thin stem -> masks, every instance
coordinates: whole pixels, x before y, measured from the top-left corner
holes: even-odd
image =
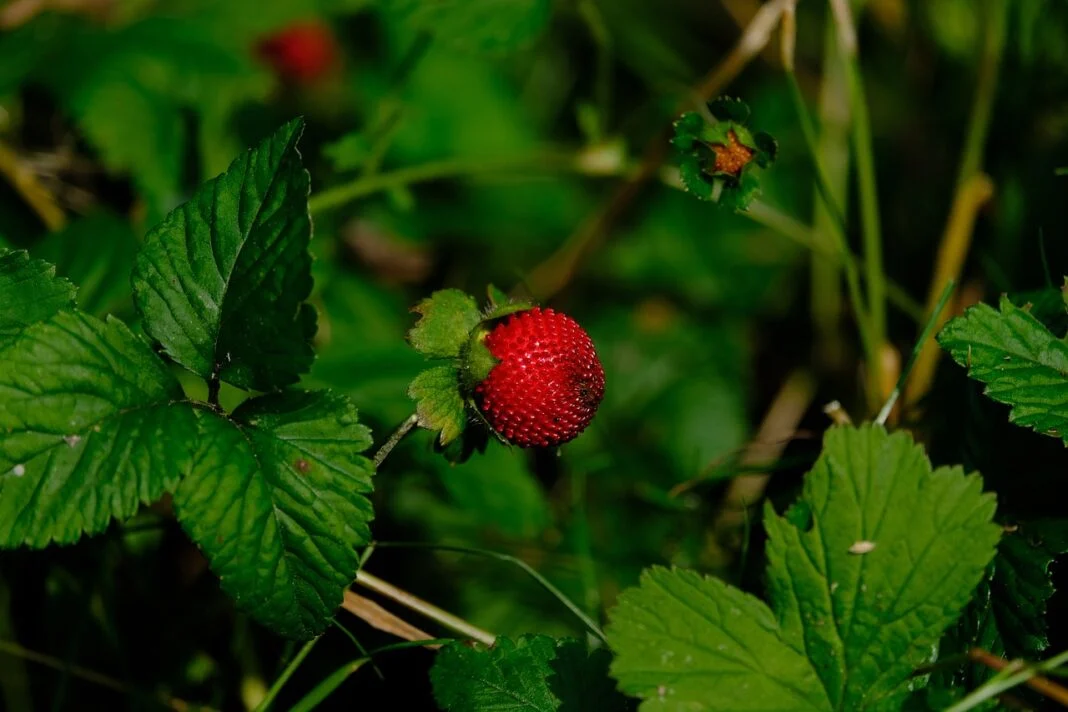
[[[870,321],[872,342],[877,354],[886,340],[886,279],[883,266],[881,232],[873,146],[870,121],[861,71],[859,66],[855,26],[848,0],[831,0],[831,6],[838,33],[849,96],[852,119],[852,136],[857,172],[866,280],[868,317]],[[877,358],[869,361],[868,393],[870,398],[880,396],[883,363]]]
[[[496,640],[496,636],[405,591],[361,569],[356,576],[357,583],[390,599],[439,623],[443,626],[459,634],[482,643],[488,646],[492,646]]]
[[[808,152],[817,180],[817,186],[827,210],[831,213],[830,232],[836,250],[840,255],[866,361],[870,369],[875,369],[878,357],[877,325],[872,318],[861,291],[859,272],[851,257],[846,238],[844,213],[835,201],[833,191],[819,155],[816,134],[791,62],[787,66],[786,74]],[[871,270],[865,273],[868,280],[869,296],[871,293]]]
[[[376,470],[380,467],[382,463],[389,455],[395,447],[418,423],[418,415],[412,414],[398,427],[390,437],[378,450],[374,455],[373,462]]]
[[[939,286],[950,279],[959,280],[971,242],[978,210],[993,195],[994,185],[981,171],[985,145],[991,119],[1007,29],[1009,6],[1000,0],[985,3],[986,15],[985,34],[977,75],[977,84],[969,118],[954,197],[943,233],[927,298],[928,304],[933,302]],[[922,354],[916,369],[916,375],[906,393],[906,404],[915,404],[926,393],[933,378],[939,352],[933,344]]]
[[[288,664],[281,674],[272,685],[256,708],[254,712],[265,712],[273,703],[283,687],[303,662],[317,642],[320,638],[313,638],[303,646]]]
[[[748,210],[739,214],[777,232],[788,239],[820,256],[830,260],[836,265],[843,265],[843,260],[850,264],[855,275],[862,278],[863,274],[859,270],[860,260],[847,249],[844,256],[841,251],[818,240],[812,228],[790,216],[756,199],[750,206]],[[907,291],[895,282],[887,280],[887,294],[889,301],[915,322],[921,324],[925,314],[924,307],[909,295]]]
[[[952,294],[955,284],[951,279],[945,286],[939,299],[931,313],[918,341],[914,346],[909,359],[888,399],[883,406],[875,420],[880,425],[885,424],[899,397],[912,369],[939,321],[940,316]]]
[[[574,152],[543,151],[533,154],[493,159],[449,159],[427,163],[394,171],[363,176],[352,181],[315,194],[309,200],[309,211],[314,214],[324,212],[349,202],[378,192],[419,183],[450,178],[477,176],[482,174],[507,173],[522,170],[556,171],[571,170],[581,173],[591,170]]]
[[[836,39],[833,19],[828,19],[824,28],[822,76],[818,100],[818,124],[820,128],[816,150],[819,163],[823,168],[835,204],[842,207],[843,217],[846,217],[850,158],[849,145],[849,109],[848,94]],[[840,266],[816,259],[811,264],[810,294],[812,319],[820,348],[817,359],[833,369],[844,364],[845,353],[842,347],[841,326],[843,307]],[[813,207],[813,230],[826,243],[838,223],[827,206],[818,186]],[[893,304],[894,295],[888,288],[888,296]]]
[[[445,551],[486,557],[508,562],[519,567],[529,575],[573,613],[579,620],[583,622],[592,633],[607,644],[607,640],[603,632],[590,616],[547,579],[523,560],[511,555],[498,552],[470,547],[414,542],[384,542],[378,541],[377,546],[384,548],[409,548]]]
[[[966,712],[1012,688],[1022,684],[1026,684],[1047,697],[1068,706],[1068,690],[1042,677],[1035,677],[1041,672],[1047,672],[1068,663],[1068,652],[1064,652],[1041,663],[1029,665],[1020,661],[1007,661],[978,648],[974,648],[968,651],[969,659],[999,671],[996,675],[953,706],[947,708],[945,712]]]

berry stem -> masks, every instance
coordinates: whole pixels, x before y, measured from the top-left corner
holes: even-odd
[[[416,425],[418,421],[417,415],[413,413],[397,428],[389,438],[378,450],[374,456],[373,461],[376,471],[394,448]]]

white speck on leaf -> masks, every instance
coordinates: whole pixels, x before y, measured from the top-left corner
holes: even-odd
[[[82,438],[78,435],[68,435],[63,438],[69,447],[73,448],[77,446],[80,442]]]
[[[25,473],[26,470],[24,464],[16,464],[11,471],[14,477],[22,477]]]
[[[838,588],[840,584],[836,581],[831,583],[830,588],[830,592],[833,594]]]
[[[660,685],[657,689],[657,694],[660,699],[664,699],[667,691],[665,685]]]
[[[876,543],[871,541],[861,540],[853,543],[848,549],[849,553],[854,554],[861,555],[869,553],[876,548]]]

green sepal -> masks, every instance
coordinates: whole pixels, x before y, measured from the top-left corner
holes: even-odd
[[[721,121],[728,122],[734,122],[738,124],[743,124],[747,123],[751,115],[751,111],[747,103],[738,98],[722,96],[710,101],[707,105],[710,112],[713,116]]]
[[[471,332],[484,319],[474,299],[459,289],[447,289],[436,292],[411,309],[421,317],[408,334],[409,343],[418,351],[431,358],[453,358],[459,355]]]
[[[456,365],[449,364],[434,367],[421,372],[411,383],[408,389],[408,394],[416,403],[417,422],[420,427],[440,432],[435,442],[445,446],[462,434],[467,422],[464,399],[461,395]]]

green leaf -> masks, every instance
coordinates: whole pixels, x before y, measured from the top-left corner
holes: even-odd
[[[373,465],[360,454],[372,444],[368,429],[358,423],[355,407],[345,397],[324,391],[308,392],[291,391],[250,399],[233,412],[233,420],[201,411],[201,435],[192,470],[175,491],[175,509],[182,525],[207,556],[222,585],[242,609],[279,634],[294,638],[310,638],[324,631],[356,572],[358,561],[356,548],[368,542],[373,511],[366,494],[371,493]]]
[[[611,669],[623,692],[644,699],[641,710],[721,710],[735,712],[786,710],[832,710],[818,676],[803,652],[784,645],[775,615],[763,602],[717,579],[699,575],[694,572],[653,567],[643,572],[639,586],[623,593],[611,615],[607,635],[616,656]]]
[[[640,587],[622,594],[607,634],[617,657],[612,669],[624,691],[650,701],[642,709],[735,710],[819,709],[824,710],[876,710],[900,708],[914,669],[930,659],[940,635],[958,617],[992,557],[1001,530],[992,523],[994,497],[982,494],[982,480],[955,467],[932,470],[923,450],[903,434],[889,435],[880,425],[857,428],[835,428],[827,432],[822,455],[806,478],[800,500],[782,517],[766,506],[768,585],[774,613],[763,603],[722,582],[690,572],[654,568],[644,573]]]
[[[80,312],[60,312],[47,321],[30,326],[0,352],[0,546],[46,546],[49,542],[72,543],[84,533],[103,532],[112,517],[127,517],[175,486],[189,465],[188,451],[197,436],[192,407],[182,402],[183,390],[163,362],[121,322],[111,319],[106,323]]]
[[[130,299],[129,279],[137,246],[136,237],[129,223],[113,214],[101,212],[73,222],[62,230],[51,235],[35,248],[34,254],[55,264],[57,272],[78,285],[77,303],[80,309],[100,317],[128,304]]]
[[[984,393],[994,400],[1011,406],[1009,421],[1068,442],[1068,345],[1048,331],[1035,317],[1003,297],[998,311],[983,303],[971,308],[963,315],[951,321],[938,336],[939,342],[959,364],[966,367],[970,376],[986,384]]]
[[[1058,555],[1068,552],[1068,524],[1058,519],[1041,519],[1018,523],[1003,536],[993,563],[958,623],[944,637],[939,646],[939,658],[946,658],[965,653],[970,648],[977,647],[1011,659],[1039,659],[1048,647],[1046,613],[1047,603],[1054,593],[1051,566]],[[988,680],[994,674],[988,667],[967,663],[957,668],[933,675],[932,688],[972,688]]]
[[[459,355],[471,332],[482,321],[482,315],[474,299],[462,291],[454,289],[446,289],[434,293],[411,310],[419,314],[420,318],[408,334],[409,341],[416,350],[431,358],[453,358]]]
[[[890,435],[879,425],[856,428],[834,428],[827,432],[821,456],[805,480],[800,502],[810,513],[811,527],[801,528],[792,516],[778,517],[768,505],[766,516],[769,591],[787,644],[812,659],[835,710],[860,710],[893,703],[914,669],[930,660],[933,647],[963,609],[994,555],[1001,529],[991,522],[996,505],[993,495],[982,493],[982,479],[957,468],[932,469],[923,449],[902,432]]]
[[[458,642],[446,646],[438,654],[430,673],[435,699],[446,712],[465,712],[521,710],[540,712],[606,712],[625,709],[625,701],[614,691],[606,673],[608,655],[603,649],[589,656],[581,643],[570,639],[555,640],[547,636],[520,636],[516,641],[499,636],[492,648],[474,647]]]
[[[287,123],[272,136],[234,161],[225,173],[201,186],[190,201],[178,208],[150,232],[137,258],[133,276],[135,301],[144,318],[145,329],[174,360],[205,379],[217,372],[222,380],[239,387],[267,391],[293,383],[310,367],[314,356],[309,342],[315,331],[315,310],[304,302],[312,291],[311,260],[308,249],[312,229],[307,207],[309,176],[302,166],[297,146],[304,125],[300,119]]]
[[[462,50],[481,53],[501,53],[518,49],[533,42],[546,27],[552,11],[552,0],[438,0],[432,3],[421,0],[387,0],[386,7],[415,31],[434,33],[440,42]]]
[[[0,346],[30,324],[47,319],[58,311],[73,307],[76,288],[67,280],[55,277],[56,267],[41,260],[31,260],[25,251],[10,251],[0,248]]]
[[[416,401],[416,412],[419,426],[440,432],[438,442],[443,446],[447,445],[463,432],[467,422],[464,402],[461,396],[457,370],[452,364],[432,368],[422,372],[411,383],[408,390],[408,395]]]
[[[1040,519],[1021,523],[1003,536],[994,565],[994,574],[991,583],[990,609],[996,619],[1005,652],[1009,657],[1035,659],[1045,652],[1049,645],[1046,629],[1046,606],[1054,592],[1051,567],[1057,556],[1068,553],[1068,522],[1061,519]]]

